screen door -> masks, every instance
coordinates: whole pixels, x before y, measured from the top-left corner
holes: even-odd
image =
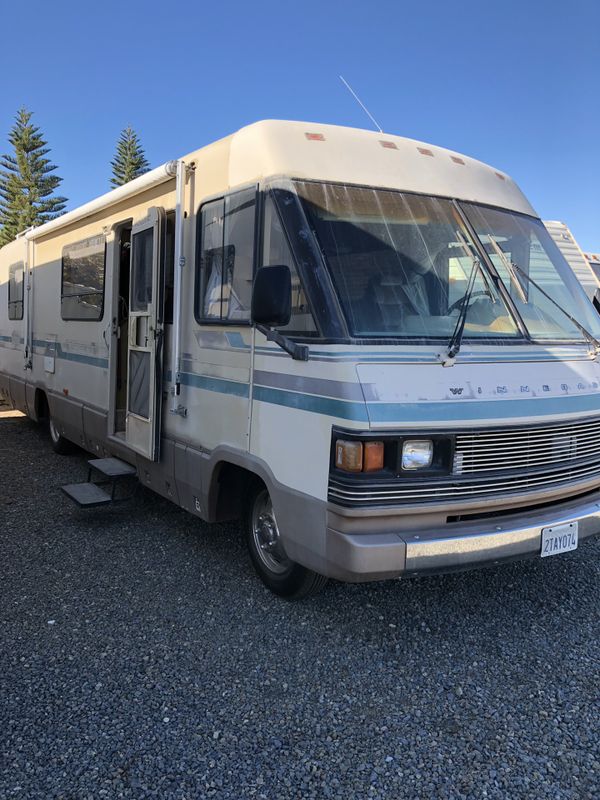
[[[164,227],[164,210],[151,207],[147,217],[133,225],[131,238],[129,315],[128,326],[128,365],[126,441],[131,448],[155,462],[159,457],[161,404],[162,352],[162,316],[159,312],[163,275],[162,238]]]

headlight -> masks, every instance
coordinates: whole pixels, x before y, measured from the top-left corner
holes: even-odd
[[[407,471],[425,469],[431,466],[433,457],[433,442],[430,440],[404,440],[402,448],[402,456],[401,463],[402,469]]]

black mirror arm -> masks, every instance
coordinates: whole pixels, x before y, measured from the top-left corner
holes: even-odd
[[[285,336],[270,328],[261,324],[256,324],[256,329],[262,333],[266,337],[268,341],[273,341],[291,356],[295,360],[308,361],[309,355],[309,349],[307,345],[301,345],[294,342]]]

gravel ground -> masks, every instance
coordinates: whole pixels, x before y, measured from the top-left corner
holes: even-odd
[[[143,489],[129,505],[84,512],[68,502],[56,487],[85,478],[85,455],[55,456],[43,431],[24,418],[0,418],[1,489],[0,502],[0,798],[345,798],[600,798],[599,611],[600,542],[588,543],[567,556],[456,575],[364,585],[330,584],[322,595],[298,605],[271,596],[253,576],[236,525],[207,526]]]

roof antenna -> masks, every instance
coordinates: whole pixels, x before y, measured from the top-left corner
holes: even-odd
[[[347,81],[345,79],[342,75],[338,75],[340,79],[358,103],[368,116],[380,133],[383,133],[383,130],[379,124],[363,103]]]

